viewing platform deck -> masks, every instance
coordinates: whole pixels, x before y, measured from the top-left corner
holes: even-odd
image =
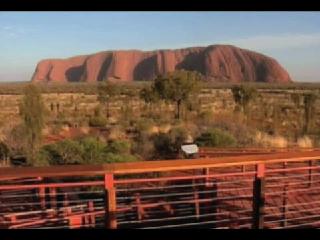
[[[198,159],[183,159],[94,165],[0,168],[0,227],[13,229],[22,228],[319,228],[320,221],[320,149],[300,149],[202,149]]]

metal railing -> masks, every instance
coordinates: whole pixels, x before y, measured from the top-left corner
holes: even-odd
[[[320,164],[320,150],[312,151],[296,151],[223,157],[160,161],[111,164],[92,166],[72,166],[36,168],[10,168],[0,169],[0,228],[151,228],[285,228],[318,227],[320,223]]]

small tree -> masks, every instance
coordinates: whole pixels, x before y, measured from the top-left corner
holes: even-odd
[[[238,106],[240,106],[242,112],[246,115],[248,114],[248,107],[251,102],[257,97],[257,90],[253,87],[246,85],[243,85],[239,86],[234,86],[232,89],[233,96],[234,100]]]
[[[314,116],[314,114],[315,102],[317,98],[317,95],[313,93],[307,93],[309,94],[305,94],[303,99],[304,101],[304,102],[305,122],[303,130],[304,133],[308,133],[310,129],[310,124],[311,126]]]
[[[157,98],[158,98],[154,91],[153,92],[153,88],[150,86],[148,86],[141,89],[140,94],[140,98],[147,104],[156,102]]]
[[[4,164],[7,165],[7,162],[9,158],[10,151],[8,147],[5,143],[1,142],[0,143],[0,160],[3,161]]]
[[[134,153],[138,154],[144,159],[149,159],[153,151],[153,144],[150,138],[152,134],[152,128],[155,124],[153,120],[149,118],[139,118],[135,126],[135,133],[136,133],[133,139],[133,147]]]
[[[110,116],[110,103],[114,97],[120,93],[120,89],[119,85],[116,84],[108,81],[105,81],[98,85],[98,100],[102,105],[106,105],[107,111],[107,116],[108,120]]]
[[[172,102],[176,103],[176,112],[175,117],[180,120],[181,112],[181,106],[183,103],[187,103],[191,96],[195,96],[200,90],[200,83],[201,77],[198,73],[194,72],[184,71],[176,71],[171,73],[164,77],[160,76],[156,78],[152,87],[152,88],[156,95],[161,99]]]
[[[107,119],[102,115],[100,107],[97,107],[94,111],[94,116],[92,117],[90,117],[89,122],[89,126],[94,127],[105,127],[107,123]]]
[[[19,124],[9,129],[5,129],[5,142],[10,151],[11,155],[22,155],[24,151],[25,147],[25,140],[22,136],[26,135],[25,134],[24,127],[21,125],[23,124]]]
[[[236,140],[233,135],[232,136],[229,132],[219,129],[213,128],[203,133],[196,139],[196,143],[200,145],[198,146],[213,147],[228,147],[233,146],[236,144]]]
[[[140,98],[144,101],[148,108],[149,114],[152,110],[152,105],[158,101],[159,99],[158,95],[157,95],[152,86],[149,86],[142,88],[139,94]]]
[[[45,106],[44,106],[40,90],[35,84],[30,84],[25,87],[24,91],[24,95],[22,101],[20,105],[20,113],[22,118],[26,141],[27,162],[32,165],[35,160],[36,153],[41,143],[42,137],[42,130],[45,124]]]

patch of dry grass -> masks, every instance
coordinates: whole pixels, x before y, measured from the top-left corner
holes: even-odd
[[[256,144],[263,147],[283,148],[284,148],[288,146],[288,140],[282,136],[277,135],[275,136],[270,135],[265,133],[259,132],[257,132],[254,139]]]
[[[310,137],[306,136],[302,136],[304,137],[299,138],[297,141],[298,146],[301,148],[312,148],[313,146],[313,142]]]

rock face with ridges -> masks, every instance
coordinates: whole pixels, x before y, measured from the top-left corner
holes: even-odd
[[[94,82],[112,78],[118,81],[151,80],[158,75],[181,69],[198,71],[205,76],[208,81],[227,82],[237,83],[242,82],[269,82],[284,83],[291,82],[291,78],[285,69],[274,59],[259,53],[239,48],[229,45],[213,45],[206,47],[198,47],[174,50],[143,51],[133,50],[109,51],[101,52],[91,55],[79,56],[66,59],[49,59],[40,61],[37,66],[31,81],[38,82]]]

